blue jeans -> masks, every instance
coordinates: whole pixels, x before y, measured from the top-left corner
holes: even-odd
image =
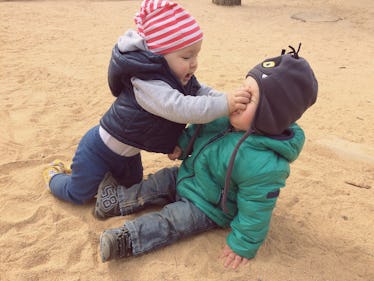
[[[164,206],[160,211],[148,213],[130,221],[125,222],[124,226],[129,230],[130,238],[132,245],[133,255],[139,255],[152,250],[169,245],[180,239],[215,228],[218,225],[214,222],[190,201],[179,196],[176,191],[176,180],[178,169],[176,167],[162,169],[141,182],[127,189],[123,187],[118,187],[117,192],[120,203],[121,215],[127,215],[144,209],[148,206]]]
[[[141,181],[143,177],[143,168],[140,154],[130,157],[126,157],[116,154],[107,147],[101,139],[99,132],[99,126],[95,126],[87,132],[81,140],[76,151],[71,167],[72,171],[72,175],[62,174],[58,174],[52,177],[49,185],[52,193],[57,197],[66,201],[78,204],[82,204],[92,199],[97,193],[98,187],[105,174],[110,171],[120,184],[126,186],[130,186]]]

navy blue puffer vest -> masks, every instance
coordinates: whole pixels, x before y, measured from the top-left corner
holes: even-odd
[[[143,80],[162,80],[185,95],[190,95],[195,96],[200,87],[200,85],[194,76],[184,88],[172,73],[164,57],[145,51],[138,51],[121,53],[116,44],[113,49],[108,71],[108,81],[112,94],[117,98],[110,108],[104,115],[100,121],[100,125],[108,132],[119,141],[146,151],[162,153],[171,153],[177,143],[178,139],[186,124],[175,123],[150,113],[146,111],[137,103],[131,82],[131,77],[136,77]],[[157,91],[153,94],[157,95]]]

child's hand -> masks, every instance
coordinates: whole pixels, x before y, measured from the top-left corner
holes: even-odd
[[[222,256],[221,257],[225,259],[224,266],[226,268],[230,266],[230,264],[233,269],[237,269],[240,265],[244,265],[248,263],[249,259],[241,257],[231,250],[231,248],[226,244],[223,250]]]
[[[247,87],[241,87],[241,88],[235,91],[236,92],[228,93],[227,96],[228,103],[229,109],[229,114],[230,114],[237,111],[241,111],[245,110],[248,103],[250,102],[251,98],[251,94]]]
[[[169,159],[172,160],[177,160],[182,154],[182,149],[177,145],[174,149],[173,153],[169,153],[168,156]]]

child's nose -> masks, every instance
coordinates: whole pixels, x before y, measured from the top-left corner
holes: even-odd
[[[197,58],[196,58],[192,60],[190,66],[192,68],[197,68],[198,63]]]

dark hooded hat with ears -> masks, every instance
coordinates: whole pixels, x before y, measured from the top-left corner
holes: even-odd
[[[298,120],[307,109],[316,102],[318,89],[318,83],[312,69],[307,61],[296,53],[291,53],[264,60],[248,72],[247,76],[253,77],[257,82],[259,86],[260,94],[259,104],[252,125],[252,130],[258,134],[269,135],[280,135],[293,123]]]
[[[222,193],[221,206],[224,212],[227,212],[225,204],[227,197],[231,175],[236,155],[240,145],[251,133],[255,133],[272,137],[280,137],[292,123],[296,122],[308,108],[316,102],[318,89],[318,84],[313,71],[308,62],[303,58],[298,55],[301,45],[300,43],[297,51],[290,46],[293,51],[285,55],[285,50],[282,51],[282,55],[274,58],[267,59],[250,70],[247,75],[253,77],[258,84],[260,93],[258,106],[251,127],[242,137],[236,146],[230,159],[225,180],[225,185]]]

